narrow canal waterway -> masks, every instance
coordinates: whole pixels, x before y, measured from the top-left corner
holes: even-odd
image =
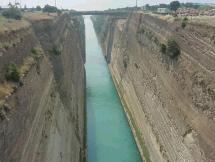
[[[90,18],[85,18],[86,32],[86,64],[87,86],[87,134],[88,156],[88,162],[140,162],[142,161],[131,131],[124,112],[120,101],[115,88],[111,77],[109,73],[107,65],[102,53],[101,49],[98,43]]]

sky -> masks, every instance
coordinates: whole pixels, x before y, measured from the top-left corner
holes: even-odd
[[[136,0],[56,0],[58,9],[59,8],[62,8],[80,10],[102,10],[112,8],[117,8],[131,6],[135,6]],[[17,0],[15,1],[21,2],[22,7],[23,6],[25,5],[28,7],[34,7],[38,5],[43,6],[46,4],[53,5],[55,5],[55,0]],[[142,5],[148,4],[152,5],[153,4],[168,3],[173,0],[137,0],[139,6],[144,6]],[[205,3],[215,3],[215,0],[180,0],[180,2],[184,2]],[[6,7],[5,6],[10,2],[14,2],[15,0],[0,0],[0,6]]]

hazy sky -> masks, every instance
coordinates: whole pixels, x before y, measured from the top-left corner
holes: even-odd
[[[134,6],[136,0],[56,0],[57,2],[57,6],[60,8],[64,8],[80,10],[90,10],[94,9],[97,10],[101,10],[110,8],[114,8],[130,6]],[[15,1],[21,2],[22,5],[27,5],[27,7],[30,7],[38,5],[44,6],[46,4],[54,5],[55,4],[55,0],[17,0]],[[173,0],[138,0],[138,4],[142,6],[142,5],[147,4],[151,4],[168,3]],[[215,3],[215,0],[179,0],[182,2],[194,2],[211,3]],[[16,0],[0,0],[0,6],[5,6],[7,5],[9,1],[13,2]]]

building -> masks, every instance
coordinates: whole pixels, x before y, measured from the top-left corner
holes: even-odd
[[[162,14],[169,14],[170,12],[171,11],[167,8],[158,8],[157,11],[157,13]]]
[[[198,16],[200,12],[199,11],[199,10],[192,8],[178,8],[176,12],[178,14],[176,15],[183,16]]]
[[[213,10],[209,10],[208,13],[209,16],[214,16],[215,14],[215,9],[211,9]]]

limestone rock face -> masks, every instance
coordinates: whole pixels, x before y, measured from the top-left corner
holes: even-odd
[[[28,56],[35,59],[22,76],[20,84],[16,85],[14,91],[4,99],[4,105],[7,105],[7,109],[1,106],[0,137],[0,162],[80,162],[85,161],[86,144],[85,139],[85,73],[84,65],[85,59],[84,23],[82,17],[71,17],[67,14],[62,14],[61,16],[42,18],[34,16],[28,17],[30,24],[25,33],[23,30],[11,31],[15,33],[13,38],[22,40],[14,46],[9,47],[9,49],[2,51],[1,61],[5,59],[5,61],[1,68],[0,73],[4,74],[6,67],[11,61],[16,63],[18,68],[28,64],[26,62]],[[4,75],[0,75],[1,84],[5,84],[8,82],[4,79]],[[17,51],[16,53],[10,51]],[[0,95],[1,99],[4,97]]]
[[[215,34],[215,28],[211,26],[198,25],[190,23],[184,30],[179,22],[169,22],[163,19],[151,15],[140,13],[133,13],[126,19],[117,19],[114,17],[94,17],[93,20],[97,35],[108,63],[110,71],[121,99],[142,156],[147,161],[159,162],[163,161],[180,162],[185,161],[194,162],[204,162],[215,161],[215,125],[214,121],[215,117],[215,86],[214,82],[215,76],[215,55],[214,44],[210,41],[210,37]],[[174,38],[180,48],[181,52],[179,56],[173,58],[168,56],[165,51],[161,51],[162,44],[166,45],[169,38]],[[97,24],[103,24],[98,28]]]

